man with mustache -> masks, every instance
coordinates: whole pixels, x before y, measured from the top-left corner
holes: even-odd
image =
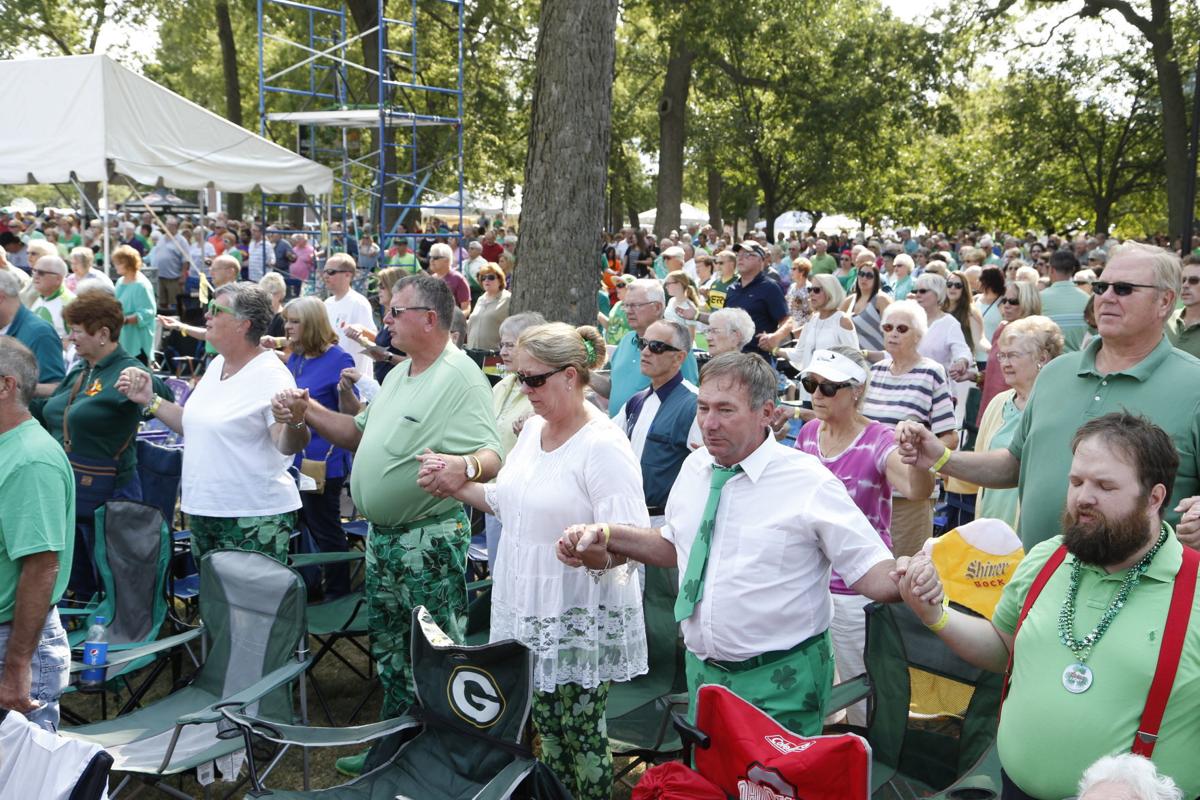
[[[925,553],[898,562],[901,595],[919,618],[962,658],[981,668],[1001,673],[1009,664],[1010,681],[996,740],[1004,773],[1003,800],[1056,799],[1071,795],[1083,770],[1099,757],[1127,750],[1149,757],[1192,798],[1200,794],[1200,763],[1194,757],[1200,734],[1194,720],[1200,708],[1200,626],[1187,627],[1195,602],[1195,579],[1200,556],[1183,546],[1163,517],[1180,459],[1168,434],[1144,418],[1120,411],[1090,420],[1075,433],[1061,533],[1031,549],[1006,587],[991,620],[928,605],[909,590],[914,582],[927,587],[937,572]]]

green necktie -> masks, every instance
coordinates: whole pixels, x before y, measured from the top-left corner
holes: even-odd
[[[718,507],[723,487],[728,480],[743,469],[739,466],[726,468],[714,465],[711,478],[710,492],[702,517],[698,533],[690,552],[682,587],[675,604],[674,613],[676,621],[681,622],[690,617],[703,594],[704,576]]]

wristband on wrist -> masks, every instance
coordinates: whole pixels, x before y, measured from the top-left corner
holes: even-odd
[[[942,614],[938,621],[931,625],[926,626],[929,630],[936,633],[945,628],[949,621],[950,616],[948,606],[949,600],[947,596],[942,603]]]
[[[161,406],[162,402],[162,397],[155,395],[150,403],[145,408],[143,413],[147,417],[153,417]]]
[[[948,447],[946,447],[941,455],[934,464],[930,467],[930,471],[935,473],[942,469],[952,456],[953,451]]]
[[[605,548],[607,548],[611,539],[611,528],[608,523],[604,523],[600,526],[604,537],[603,542]]]

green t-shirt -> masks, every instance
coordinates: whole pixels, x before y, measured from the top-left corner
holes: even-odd
[[[1049,362],[1040,372],[1008,449],[1019,461],[1020,513],[1019,532],[1026,551],[1057,532],[1065,505],[1072,454],[1071,441],[1076,430],[1088,420],[1127,408],[1148,418],[1170,435],[1181,459],[1172,496],[1164,505],[1166,522],[1176,525],[1180,516],[1173,511],[1181,500],[1200,493],[1200,360],[1172,347],[1165,335],[1149,355],[1129,370],[1101,375],[1094,366],[1101,343],[1099,336],[1080,352],[1066,353]]]
[[[390,371],[373,402],[354,419],[363,434],[351,476],[352,493],[359,508],[373,524],[392,527],[451,510],[459,502],[451,498],[437,498],[421,490],[416,481],[420,466],[415,456],[427,448],[435,452],[456,455],[474,453],[482,447],[501,453],[492,406],[492,392],[488,381],[474,361],[450,343],[434,363],[414,379],[409,377],[410,360]]]
[[[1024,791],[1036,797],[1055,798],[1073,796],[1082,771],[1101,756],[1130,750],[1157,660],[1174,579],[1182,560],[1182,544],[1170,533],[1167,540],[1086,662],[1093,672],[1094,684],[1081,694],[1070,694],[1061,683],[1064,669],[1078,659],[1059,639],[1056,622],[1067,593],[1074,556],[1068,555],[1049,580],[1023,623],[1016,642],[1012,681],[1000,720],[997,743],[1003,769]],[[1200,729],[1194,723],[1200,707],[1200,626],[1189,625],[1178,670],[1153,757],[1160,771],[1174,779],[1188,798],[1200,795],[1200,762],[1194,755],[1200,743]],[[991,621],[998,629],[1011,635],[1032,582],[1062,539],[1056,535],[1027,553],[1003,593]],[[1077,638],[1093,629],[1118,590],[1126,571],[1109,574],[1098,567],[1082,565],[1074,628]],[[1193,620],[1200,611],[1193,599]]]
[[[708,305],[714,311],[724,308],[727,296],[727,289],[740,281],[740,277],[736,272],[731,279],[726,281],[718,277],[715,277],[708,290]]]
[[[0,624],[11,622],[14,613],[16,593],[21,570],[20,559],[32,554],[49,551],[59,552],[59,569],[50,600],[52,606],[60,600],[70,577],[74,539],[75,488],[73,474],[63,449],[32,417],[0,436],[0,506],[0,600]]]
[[[810,258],[812,266],[811,274],[831,274],[836,271],[838,264],[838,260],[832,254],[827,253],[820,255],[815,255]]]
[[[1088,295],[1076,287],[1073,281],[1057,281],[1040,293],[1043,309],[1041,314],[1052,320],[1061,330],[1064,340],[1064,352],[1078,351],[1088,330],[1084,315],[1084,311],[1089,299]]]
[[[414,275],[421,271],[421,267],[419,261],[414,253],[409,252],[402,255],[396,254],[389,256],[387,262],[387,267],[397,267],[403,269],[410,275]]]

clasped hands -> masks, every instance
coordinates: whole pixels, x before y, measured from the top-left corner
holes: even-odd
[[[304,423],[310,400],[308,389],[290,388],[278,392],[271,400],[271,410],[275,422],[289,425],[294,427]]]
[[[466,472],[466,459],[462,456],[436,453],[427,448],[424,452],[415,456],[421,466],[417,478],[418,487],[436,497],[447,497],[455,495],[467,481]]]

